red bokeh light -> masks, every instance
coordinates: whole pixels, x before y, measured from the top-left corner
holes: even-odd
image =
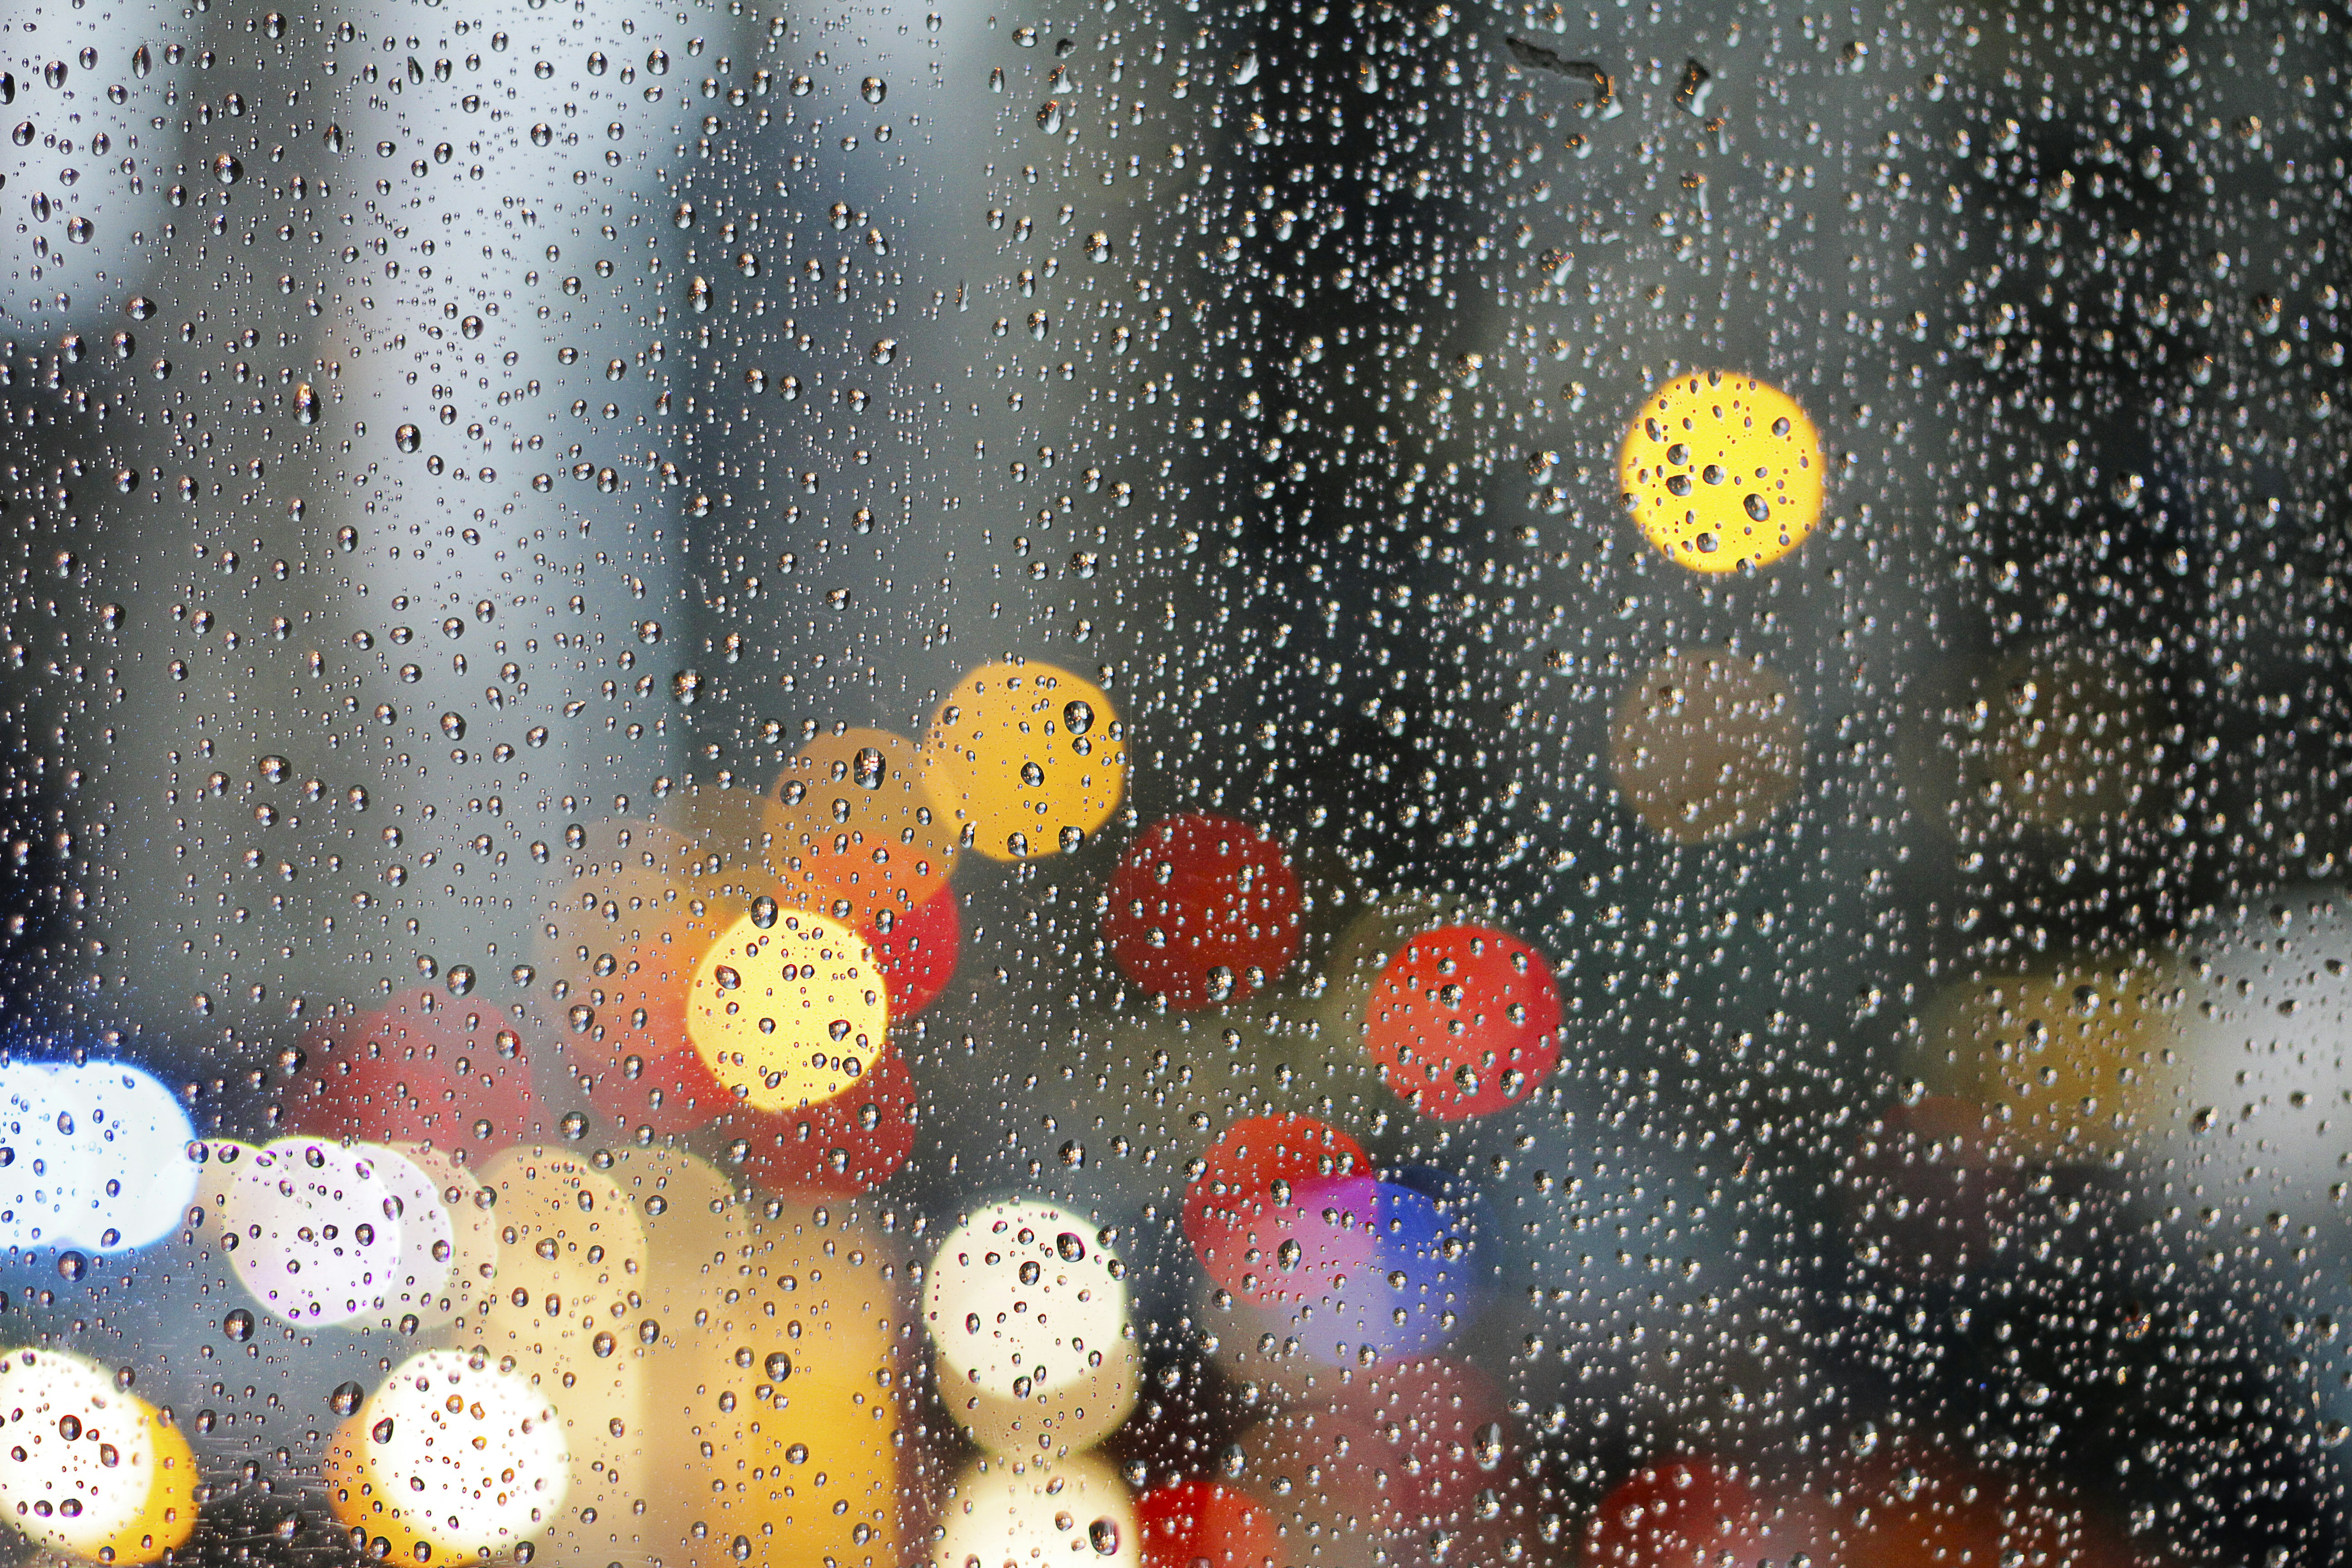
[[[1582,1561],[1591,1568],[1685,1568],[1694,1563],[1714,1563],[1727,1555],[1732,1561],[1752,1562],[1762,1519],[1758,1497],[1739,1477],[1705,1458],[1679,1457],[1654,1461],[1617,1484],[1587,1521]]]
[[[1280,1547],[1274,1521],[1267,1512],[1239,1491],[1212,1481],[1192,1480],[1152,1489],[1135,1501],[1145,1568],[1274,1568]]]
[[[1220,1285],[1265,1305],[1311,1300],[1334,1289],[1349,1271],[1368,1265],[1373,1250],[1370,1222],[1375,1185],[1368,1155],[1346,1132],[1308,1117],[1288,1113],[1236,1121],[1205,1153],[1205,1170],[1188,1186],[1183,1207],[1183,1230],[1206,1272]],[[1321,1218],[1327,1205],[1350,1211],[1364,1223],[1342,1230]],[[1285,1243],[1297,1244],[1286,1260]]]
[[[519,1037],[503,1026],[499,1011],[422,987],[354,1018],[327,1021],[305,1032],[304,1066],[283,1093],[283,1123],[289,1131],[392,1144],[409,1142],[488,1152],[539,1135],[541,1113]]]
[[[959,962],[962,932],[959,903],[951,886],[941,882],[910,911],[896,915],[887,934],[871,922],[861,931],[884,972],[892,1021],[912,1018],[929,1006],[945,989]]]
[[[1558,989],[1545,955],[1517,938],[1483,925],[1449,925],[1415,937],[1389,960],[1366,1005],[1367,1047],[1389,1086],[1431,1117],[1449,1121],[1494,1112],[1522,1098],[1557,1066],[1562,1011]]]
[[[1129,979],[1181,1011],[1244,999],[1281,973],[1299,950],[1302,901],[1300,884],[1283,848],[1248,822],[1195,812],[1168,818],[1147,829],[1127,851],[1112,877],[1102,929],[1114,958]]]

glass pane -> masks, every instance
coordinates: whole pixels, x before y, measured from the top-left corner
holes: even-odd
[[[2344,303],[2346,17],[2324,5],[1296,5],[520,4],[20,5],[0,49],[0,193],[18,242],[0,281],[0,731],[10,740],[0,874],[0,1509],[13,1561],[1190,1568],[1809,1568],[2333,1563],[2346,1553],[2347,1174]]]

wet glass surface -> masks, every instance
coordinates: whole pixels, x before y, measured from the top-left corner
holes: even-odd
[[[539,0],[502,7],[39,3],[0,38],[0,202],[16,245],[0,275],[0,1509],[10,1561],[1192,1568],[1866,1568],[2326,1563],[2343,1559],[2352,1296],[2346,558],[2346,15],[2332,5],[1067,4],[1058,10]]]

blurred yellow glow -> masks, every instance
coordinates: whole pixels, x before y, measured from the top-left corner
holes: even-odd
[[[614,1170],[644,1217],[650,1247],[642,1282],[646,1311],[659,1315],[663,1331],[642,1350],[646,1418],[637,1432],[642,1551],[664,1562],[718,1565],[745,1559],[858,1568],[895,1568],[899,1560],[901,1427],[895,1334],[899,1305],[880,1237],[818,1209],[770,1199],[752,1208],[736,1201],[725,1176],[704,1161],[681,1152],[638,1148],[618,1155]]]
[[[548,919],[534,922],[533,955],[538,963],[566,975],[576,971],[578,948],[623,956],[640,946],[667,952],[685,950],[687,966],[749,904],[749,897],[730,898],[717,890],[719,883],[698,882],[692,873],[697,865],[707,865],[709,853],[692,838],[661,823],[622,817],[568,825],[580,829],[576,846],[568,833],[560,852],[567,871],[546,907]]]
[[[111,1372],[94,1362],[64,1352],[19,1348],[0,1354],[0,1442],[9,1458],[0,1468],[0,1515],[41,1547],[92,1560],[110,1551],[115,1563],[146,1563],[187,1542],[195,1523],[195,1466],[185,1437],[142,1400],[116,1388]]]
[[[671,879],[707,899],[744,902],[768,889],[774,879],[769,866],[771,841],[761,796],[750,791],[712,785],[689,785],[672,794],[662,805],[658,822],[677,838],[678,858],[669,868]]]
[[[391,1542],[394,1556],[403,1563],[461,1558],[503,1551],[551,1530],[563,1507],[572,1467],[557,1410],[521,1373],[506,1372],[479,1352],[434,1349],[412,1357],[394,1371],[338,1434],[325,1465],[330,1503],[340,1521]]]
[[[1788,395],[1750,376],[1720,371],[1677,375],[1635,413],[1620,451],[1621,487],[1647,538],[1671,560],[1698,573],[1725,573],[1747,563],[1767,566],[1798,547],[1816,524],[1822,502],[1824,463],[1819,435],[1801,406]]]
[[[2124,1149],[2152,1126],[2150,1116],[2169,1100],[2176,1083],[2177,1013],[2186,980],[2178,960],[2166,953],[2080,958],[2033,973],[2000,974],[1955,985],[1937,997],[1928,1011],[1920,1075],[1933,1090],[1976,1101],[1990,1112],[2000,1135],[2032,1158],[2077,1162]]]
[[[236,1239],[229,1261],[246,1289],[273,1315],[299,1324],[338,1324],[383,1314],[404,1276],[403,1223],[394,1192],[375,1168],[373,1147],[352,1148],[315,1138],[289,1138],[268,1145],[238,1163],[239,1178],[227,1187],[224,1230]]]
[[[653,1320],[642,1308],[648,1241],[637,1208],[615,1181],[584,1157],[556,1149],[525,1147],[502,1152],[483,1168],[480,1179],[495,1194],[500,1242],[496,1288],[480,1320],[478,1341],[495,1363],[511,1356],[514,1369],[559,1415],[571,1462],[567,1506],[575,1522],[569,1535],[586,1557],[604,1554],[635,1538],[632,1513],[645,1394],[641,1364],[634,1353]]]
[[[957,1418],[983,1446],[1036,1451],[1041,1446],[1089,1447],[1117,1428],[1133,1403],[1136,1385],[1123,1266],[1114,1251],[1098,1241],[1092,1221],[1038,1199],[1007,1199],[978,1210],[947,1237],[934,1254],[925,1295],[925,1322],[939,1353],[941,1398]]]
[[[854,729],[810,742],[787,763],[770,790],[764,807],[770,864],[792,895],[786,901],[840,915],[836,902],[846,900],[848,922],[862,928],[885,910],[894,917],[908,914],[946,882],[957,849],[954,830],[924,787],[916,742],[906,737],[879,729]]]
[[[940,1500],[941,1538],[934,1549],[934,1561],[943,1564],[1008,1568],[1141,1568],[1141,1535],[1129,1492],[1108,1462],[1088,1454],[1054,1461],[986,1457],[965,1468]]]
[[[989,664],[973,670],[950,692],[937,712],[923,747],[923,782],[936,805],[982,854],[1007,862],[1074,846],[1106,824],[1122,796],[1127,765],[1121,719],[1104,690],[1088,680],[1040,661]]]
[[[2122,817],[2159,778],[2145,684],[2119,664],[2073,648],[2005,660],[1979,684],[1979,694],[1968,711],[1969,732],[1960,742],[1977,799],[2037,826],[2060,829]]]
[[[1611,727],[1611,758],[1615,784],[1628,805],[1653,831],[1683,843],[1737,837],[1753,830],[1795,794],[1802,772],[1803,733],[1793,696],[1779,676],[1758,662],[1717,648],[1665,655],[1621,700]]]
[[[881,969],[865,941],[852,928],[808,910],[782,910],[765,930],[749,914],[736,921],[696,965],[687,1012],[688,1035],[712,1076],[742,1103],[767,1112],[794,1110],[829,1099],[858,1080],[873,1066],[887,1038],[888,1013]]]

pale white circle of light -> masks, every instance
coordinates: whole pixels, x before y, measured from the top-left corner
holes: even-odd
[[[1039,1198],[1015,1198],[993,1203],[973,1214],[945,1238],[933,1258],[926,1295],[926,1323],[940,1356],[950,1409],[961,1411],[972,1394],[1024,1402],[1050,1421],[1056,1395],[1085,1391],[1098,1403],[1109,1394],[1098,1373],[1123,1360],[1129,1300],[1120,1261],[1098,1238],[1090,1220]]]
[[[151,1246],[180,1226],[197,1185],[197,1172],[185,1154],[194,1129],[172,1090],[143,1069],[129,1063],[109,1061],[60,1066],[53,1071],[70,1102],[86,1163],[80,1175],[79,1201],[65,1226],[68,1242],[99,1250],[134,1249]]]
[[[392,1190],[376,1171],[371,1150],[344,1147],[313,1139],[291,1138],[274,1142],[241,1161],[226,1205],[226,1226],[238,1237],[230,1261],[242,1285],[271,1314],[299,1324],[339,1324],[383,1312],[400,1273],[403,1227]]]
[[[937,1563],[961,1568],[976,1562],[982,1568],[1140,1568],[1140,1534],[1129,1489],[1105,1459],[1084,1453],[1052,1463],[998,1457],[977,1459],[960,1474],[940,1503],[942,1536],[932,1555]]]
[[[466,1312],[495,1281],[499,1251],[497,1215],[483,1184],[446,1152],[421,1142],[391,1149],[404,1165],[416,1171],[432,1198],[422,1237],[411,1237],[407,1215],[418,1213],[418,1205],[393,1175],[386,1177],[404,1205],[403,1270],[395,1284],[386,1321],[396,1327],[404,1314],[415,1313],[423,1328],[437,1327]],[[436,1246],[447,1243],[446,1262],[435,1261]]]
[[[79,1119],[78,1097],[68,1083],[41,1066],[26,1062],[0,1063],[0,1247],[46,1248],[64,1246],[81,1203],[89,1160]]]
[[[354,1145],[392,1195],[399,1220],[400,1247],[389,1283],[384,1324],[395,1327],[403,1316],[414,1313],[421,1320],[438,1312],[436,1305],[448,1288],[456,1258],[455,1221],[443,1200],[439,1184],[408,1152],[382,1145]]]
[[[538,1533],[557,1518],[568,1489],[570,1457],[560,1417],[525,1378],[466,1352],[433,1349],[408,1359],[366,1403],[360,1415],[359,1461],[391,1510],[407,1528],[447,1553],[468,1555],[499,1551]]]
[[[158,1477],[151,1413],[142,1401],[115,1388],[111,1372],[87,1358],[53,1350],[16,1349],[0,1355],[0,1409],[7,1413],[0,1441],[12,1458],[0,1466],[0,1512],[39,1544],[87,1558],[135,1525],[146,1509]]]

